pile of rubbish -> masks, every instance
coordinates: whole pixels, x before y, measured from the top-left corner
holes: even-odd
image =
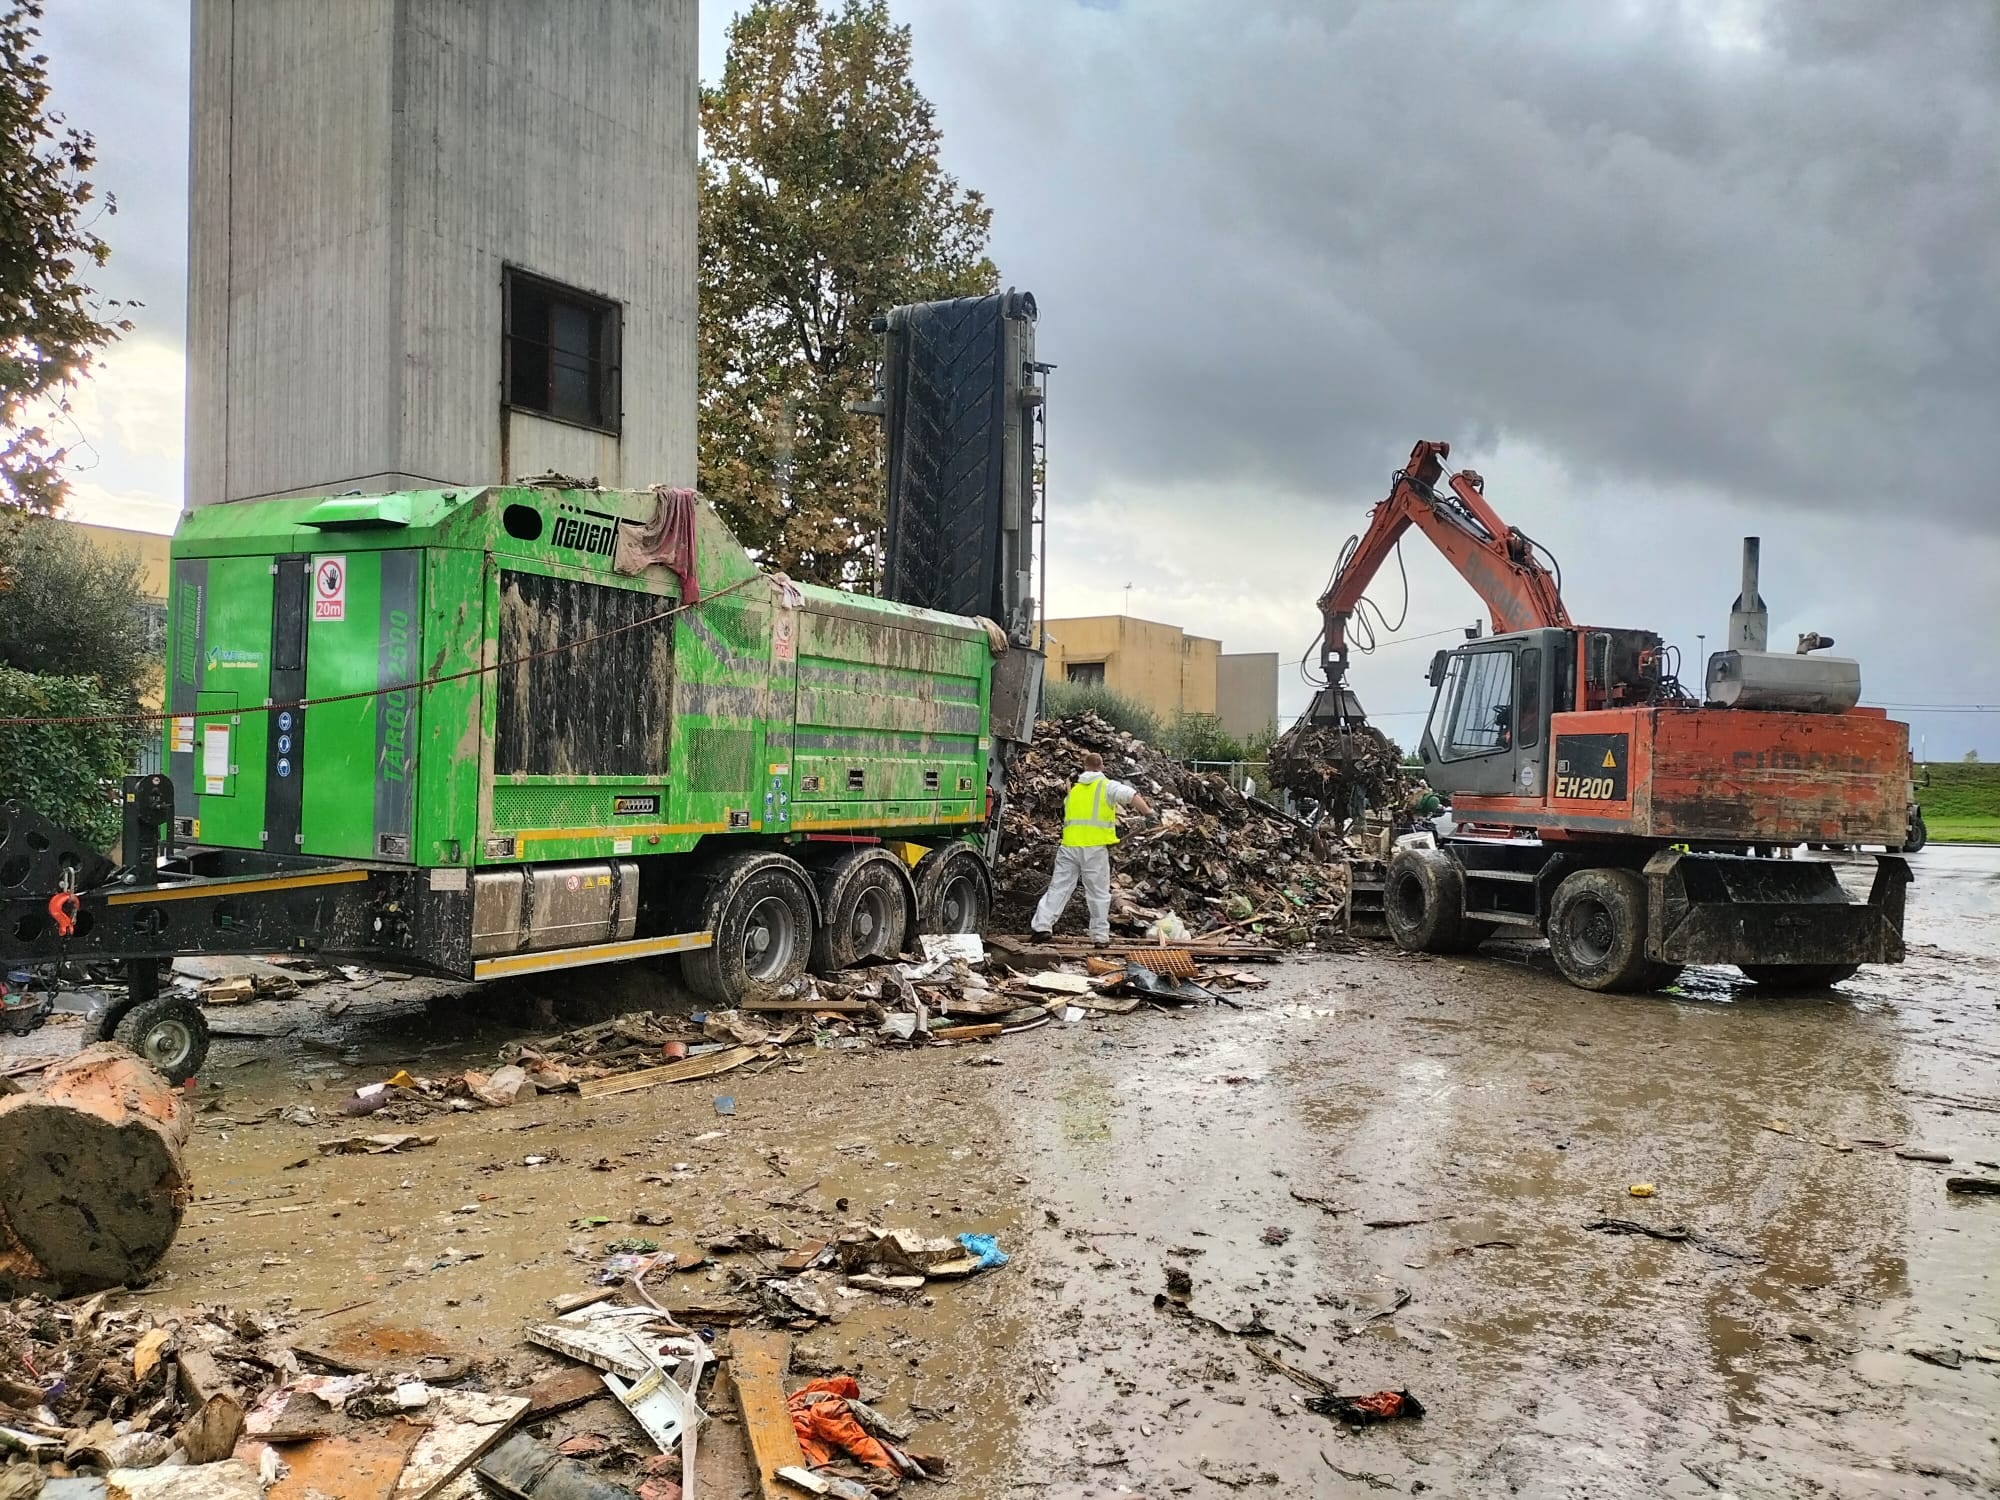
[[[1220,773],[1189,770],[1093,712],[1038,723],[1033,744],[1010,764],[1001,858],[996,874],[996,927],[1023,929],[1047,882],[1060,841],[1065,797],[1088,750],[1103,755],[1107,776],[1137,787],[1156,812],[1153,822],[1122,816],[1119,843],[1113,850],[1113,931],[1138,936],[1170,918],[1179,918],[1181,938],[1238,932],[1286,946],[1339,941],[1347,893],[1346,866],[1321,852],[1308,826],[1233,786]],[[1082,922],[1082,900],[1073,899],[1066,926]]]
[[[1348,729],[1328,724],[1312,724],[1302,720],[1274,741],[1266,760],[1272,783],[1304,802],[1316,803],[1335,824],[1371,811],[1393,815],[1401,811],[1411,785],[1400,748],[1372,725]]]
[[[1276,947],[1226,935],[1210,941],[1141,941],[1129,949],[1094,952],[970,935],[925,935],[922,958],[853,968],[835,977],[805,976],[765,997],[723,1012],[630,1012],[543,1039],[506,1045],[496,1068],[430,1077],[406,1071],[356,1088],[339,1106],[287,1105],[260,1116],[315,1128],[363,1116],[409,1127],[436,1113],[508,1107],[547,1092],[594,1097],[710,1078],[742,1068],[755,1072],[794,1064],[801,1053],[960,1044],[1080,1021],[1092,1014],[1128,1015],[1144,1006],[1236,1005],[1235,993],[1265,988],[1269,980],[1240,966],[1274,960]],[[321,1154],[377,1154],[431,1145],[435,1135],[372,1128],[320,1141]]]
[[[60,1495],[88,1500],[265,1500],[266,1495],[343,1496],[366,1476],[366,1493],[404,1500],[465,1500],[499,1494],[590,1500],[693,1500],[704,1378],[726,1359],[756,1457],[772,1457],[799,1494],[887,1495],[909,1480],[945,1477],[947,1461],[911,1448],[912,1429],[846,1374],[812,1380],[786,1394],[789,1335],[737,1326],[755,1316],[688,1314],[655,1301],[635,1275],[622,1283],[640,1301],[611,1304],[618,1290],[572,1299],[569,1311],[528,1328],[529,1364],[404,1352],[361,1363],[343,1341],[319,1346],[307,1334],[314,1320],[218,1306],[159,1309],[115,1306],[116,1292],[66,1302],[31,1296],[0,1306],[0,1500]],[[777,1288],[814,1276],[837,1296],[907,1295],[904,1283],[962,1279],[1007,1263],[989,1235],[942,1238],[856,1227],[785,1258],[809,1268],[768,1277]],[[809,1327],[794,1295],[775,1323]],[[596,1402],[576,1420],[552,1429],[546,1419]],[[752,1420],[753,1407],[777,1415],[778,1430]]]

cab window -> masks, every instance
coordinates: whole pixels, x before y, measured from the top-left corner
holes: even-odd
[[[1430,727],[1431,739],[1446,760],[1494,754],[1512,748],[1515,729],[1515,652],[1505,650],[1460,653],[1449,660],[1445,681],[1433,709]]]

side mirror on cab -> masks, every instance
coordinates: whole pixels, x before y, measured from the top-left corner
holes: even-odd
[[[1427,674],[1427,681],[1434,688],[1442,683],[1446,674],[1451,653],[1446,650],[1440,649],[1433,654]]]

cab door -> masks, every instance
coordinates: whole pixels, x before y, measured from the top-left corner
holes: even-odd
[[[1497,637],[1441,656],[1432,673],[1437,690],[1420,748],[1428,782],[1439,792],[1481,796],[1540,796],[1546,777],[1546,732],[1554,658],[1540,631],[1521,636]]]

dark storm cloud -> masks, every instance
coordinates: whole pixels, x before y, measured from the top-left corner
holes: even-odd
[[[1089,348],[1093,366],[1062,381],[1064,463],[1080,478],[1259,477],[1298,493],[1375,491],[1414,436],[1535,442],[1586,483],[1633,480],[1862,515],[1911,509],[2000,531],[1985,479],[2000,461],[2000,10],[1988,5],[1761,4],[1235,3],[1091,8],[1029,0],[1007,7],[914,6],[919,64],[953,106],[945,121],[952,162],[1010,208],[997,233],[1004,268],[1035,267],[1054,345]]]

